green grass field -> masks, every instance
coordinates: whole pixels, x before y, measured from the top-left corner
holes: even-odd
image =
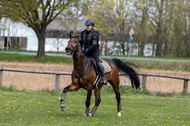
[[[39,57],[26,55],[14,54],[6,54],[0,53],[0,61],[16,62],[14,61],[19,62],[32,62],[47,63],[59,63],[68,64],[72,64],[73,62],[72,58],[70,57],[57,57],[51,56]]]
[[[190,96],[176,97],[162,97],[147,95],[141,92],[137,92],[129,90],[127,91],[122,90],[121,94],[122,108],[122,118],[117,118],[115,94],[112,91],[103,89],[101,93],[101,97],[102,101],[97,112],[93,118],[83,118],[82,115],[84,113],[85,107],[86,91],[82,90],[75,92],[71,92],[67,93],[67,99],[66,103],[67,107],[66,111],[62,112],[60,110],[59,101],[58,97],[61,97],[61,92],[57,93],[40,92],[26,91],[25,90],[19,91],[15,91],[13,87],[8,88],[0,87],[0,125],[38,125],[73,126],[98,126],[102,125],[115,126],[121,125],[122,126],[183,126],[190,126]],[[92,96],[90,109],[94,104],[94,96]]]
[[[183,71],[190,72],[190,63],[188,62],[171,62],[155,61],[147,61],[133,60],[128,61],[131,62],[135,64],[135,66],[136,64],[138,68],[153,69],[167,70],[174,71]]]
[[[7,49],[3,50],[6,51],[19,52],[33,52],[37,53],[37,51],[30,51],[22,49],[10,49],[6,50]],[[66,52],[60,51],[59,52],[53,51],[47,51],[44,53],[53,53],[58,54],[56,53],[60,54],[64,54],[62,53],[66,54]]]
[[[144,56],[132,55],[129,57],[143,58],[150,58],[165,59],[171,59],[186,60],[190,60],[190,58],[184,57],[178,57],[164,56],[160,57],[156,56]],[[5,50],[3,51],[7,51],[22,52],[33,52],[37,53],[37,51],[29,51],[21,49],[7,49],[9,50]],[[107,56],[122,57],[128,57],[128,55],[115,55],[107,54],[109,55],[105,55]],[[67,54],[65,52],[59,51],[61,52],[50,51],[46,51],[46,53],[53,53],[57,54],[55,53],[64,54],[62,53]]]

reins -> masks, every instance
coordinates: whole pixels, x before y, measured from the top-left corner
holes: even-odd
[[[88,61],[83,70],[81,73],[77,73],[79,72],[75,69],[73,69],[73,74],[79,79],[80,79],[80,78],[83,74],[85,70],[86,72],[87,66],[88,68],[89,61]],[[75,47],[70,43],[67,44],[70,45],[73,49],[72,53],[73,52],[72,56],[74,54],[74,52],[76,55],[77,53],[75,53],[76,48],[77,49],[79,45],[78,43]],[[82,55],[83,55],[83,54],[82,53]],[[75,60],[75,62],[76,62],[76,61]],[[81,81],[79,81],[79,82],[80,82]]]

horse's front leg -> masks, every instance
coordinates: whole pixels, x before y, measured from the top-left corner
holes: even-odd
[[[65,99],[66,101],[66,93],[69,91],[77,91],[79,88],[79,86],[75,84],[71,83],[71,84],[63,89],[63,93],[62,94],[60,103],[61,109],[61,111],[64,111],[66,108]]]
[[[91,97],[92,91],[92,89],[88,89],[90,90],[87,90],[86,106],[85,113],[84,115],[83,113],[83,117],[88,117],[89,115],[89,109]]]
[[[94,89],[95,99],[95,105],[91,111],[90,116],[92,116],[93,117],[95,113],[98,108],[99,105],[101,101],[100,94],[100,89],[99,88],[95,90]]]

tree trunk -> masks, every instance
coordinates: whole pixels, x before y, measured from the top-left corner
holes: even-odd
[[[45,55],[45,31],[41,31],[43,32],[39,32],[37,35],[38,39],[38,48],[37,57],[44,57]]]
[[[188,44],[186,48],[186,55],[189,59],[190,57],[190,51],[189,47],[190,49],[190,44]]]
[[[77,23],[79,22],[75,21],[74,22],[74,28],[73,35],[77,36],[76,35],[77,29]],[[77,20],[77,19],[76,18],[76,20]]]
[[[168,46],[168,42],[165,36],[165,42],[163,50],[163,56],[168,55],[168,48],[169,50]]]
[[[127,55],[129,56],[130,51],[130,47],[128,46],[130,46],[130,42],[127,42]]]
[[[156,56],[157,56],[161,57],[162,55],[162,30],[161,25],[159,25],[157,31],[157,37],[156,41],[157,39],[156,45],[157,43],[156,50]]]
[[[187,41],[186,52],[186,56],[190,58],[190,27],[189,29],[189,33],[188,33],[186,41]]]
[[[158,20],[159,20],[157,24],[158,26],[156,32],[157,30],[157,40],[156,45],[157,43],[156,50],[156,56],[160,56],[161,58],[162,54],[162,33],[163,19],[163,14],[164,0],[161,0],[161,4],[159,10],[159,16]]]
[[[126,52],[125,45],[125,41],[126,43],[125,36],[125,23],[123,19],[122,24],[121,30],[122,32],[122,40],[121,44],[122,50],[123,55],[125,55],[125,50]]]
[[[155,50],[155,43],[153,41],[152,48],[152,55],[150,56],[154,56]]]
[[[107,39],[105,42],[105,52],[104,52],[106,56],[107,54]]]
[[[125,50],[126,52],[125,47],[125,42],[121,42],[122,54],[125,55]]]
[[[140,53],[139,51],[140,56],[144,56],[144,48],[145,44],[146,43],[142,42],[140,48]]]
[[[41,57],[45,56],[45,37],[41,37],[39,38],[38,39],[38,48],[37,57]]]
[[[102,40],[100,43],[100,54],[103,54],[103,50],[104,42]]]
[[[147,26],[148,15],[147,12],[147,7],[146,7],[141,11],[143,11],[142,14],[142,18],[140,26],[140,35],[139,35],[141,43],[140,41],[140,47],[138,47],[139,49],[138,55],[143,56],[144,54],[144,48],[145,44],[147,41],[147,39],[146,30],[145,30]],[[147,1],[143,0],[142,2],[142,6],[143,5],[147,4]]]
[[[76,37],[77,30],[77,26],[79,17],[78,10],[79,12],[78,7],[76,13],[76,18],[74,18],[74,29],[73,33]]]

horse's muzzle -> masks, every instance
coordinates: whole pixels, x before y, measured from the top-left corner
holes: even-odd
[[[67,54],[71,54],[71,49],[69,48],[65,48],[65,50]]]

